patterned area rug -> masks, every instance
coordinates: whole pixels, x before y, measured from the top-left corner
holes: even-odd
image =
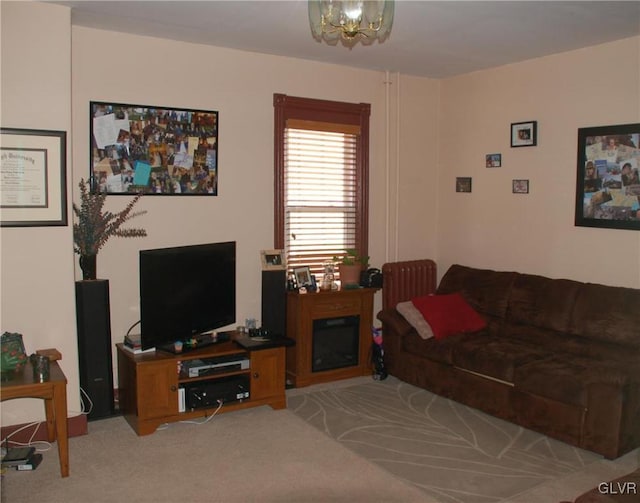
[[[288,408],[313,426],[368,460],[421,489],[432,498],[443,503],[490,503],[504,501],[544,483],[582,469],[587,465],[602,459],[599,455],[576,448],[465,406],[390,377],[386,380],[297,394],[288,398]]]

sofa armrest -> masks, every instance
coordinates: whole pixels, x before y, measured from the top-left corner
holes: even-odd
[[[385,308],[378,313],[377,317],[383,324],[383,338],[388,335],[393,336],[404,336],[408,334],[414,329],[410,323],[394,308]]]

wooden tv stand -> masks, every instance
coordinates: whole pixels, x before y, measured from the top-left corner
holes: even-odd
[[[218,413],[233,411],[256,406],[269,405],[276,410],[286,408],[285,382],[285,344],[279,347],[244,349],[232,340],[181,354],[173,354],[160,351],[149,353],[135,354],[124,348],[123,344],[117,344],[117,353],[119,385],[119,403],[121,412],[137,434],[142,436],[152,434],[161,424],[210,416],[217,410],[217,406],[179,412],[179,387],[184,384],[198,382],[213,382],[222,378],[237,375],[247,375],[250,379],[250,395],[248,399],[223,404]],[[199,377],[190,377],[179,370],[185,361],[235,355],[248,357],[250,361],[250,369],[226,371]]]

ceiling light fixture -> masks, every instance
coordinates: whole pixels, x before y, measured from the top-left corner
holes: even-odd
[[[359,41],[366,46],[377,40],[382,43],[389,35],[393,21],[394,7],[394,0],[364,0],[360,1],[346,0],[308,0],[309,17],[312,33],[315,39],[319,41],[323,40],[330,45],[336,45],[340,39],[344,45],[353,46]]]

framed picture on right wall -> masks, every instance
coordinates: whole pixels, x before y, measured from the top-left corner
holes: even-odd
[[[537,146],[537,121],[525,121],[527,122],[511,123],[511,147],[520,147]]]
[[[575,222],[576,226],[596,227],[617,229],[640,230],[640,123],[580,128],[578,134]]]
[[[513,179],[512,182],[512,193],[517,194],[529,194],[529,179]]]

